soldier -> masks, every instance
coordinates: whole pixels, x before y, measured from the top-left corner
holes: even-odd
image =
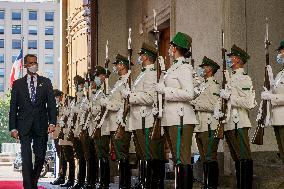
[[[130,74],[128,71],[129,62],[127,58],[119,54],[116,56],[116,60],[113,64],[115,65],[114,70],[119,76],[118,80],[115,84],[113,88],[109,97],[101,99],[101,106],[105,106],[108,112],[106,119],[110,131],[111,137],[112,142],[113,140],[115,151],[116,157],[118,161],[119,167],[119,188],[130,188],[131,182],[131,177],[129,161],[129,150],[130,144],[131,134],[128,130],[128,123],[123,123],[122,116],[125,99],[122,96],[122,90],[124,90],[128,84],[127,83],[128,78]],[[125,131],[123,134],[123,136],[118,138],[117,135],[120,131],[117,129],[121,129],[117,126],[120,124],[127,124],[120,127],[124,127]]]
[[[250,57],[246,52],[235,45],[233,45],[229,54],[227,54],[228,58],[226,63],[228,67],[232,69],[232,74],[230,77],[226,78],[227,82],[226,88],[221,90],[220,95],[221,98],[228,100],[228,106],[227,119],[224,130],[224,134],[228,145],[230,150],[231,155],[235,163],[237,182],[237,186],[242,189],[245,188],[252,188],[253,172],[253,162],[251,156],[250,143],[248,134],[251,124],[249,118],[248,111],[252,109],[256,106],[255,97],[255,92],[254,92],[251,78],[244,72],[244,66],[247,61]]]
[[[68,127],[67,123],[68,115],[69,117],[71,111],[72,105],[71,101],[74,100],[71,96],[67,96],[67,97],[65,100],[65,102],[63,112],[59,124],[62,129],[61,130],[59,142],[59,144],[61,148],[62,156],[68,164],[68,171],[69,169],[68,179],[66,183],[59,185],[62,187],[70,187],[74,185],[75,175],[75,162],[73,149],[71,141],[69,141],[67,140],[68,136],[68,131],[67,133]]]
[[[110,142],[110,133],[105,121],[101,128],[97,128],[100,119],[104,112],[101,112],[100,100],[104,94],[103,93],[103,89],[102,85],[105,80],[105,78],[110,76],[111,72],[100,66],[97,66],[94,76],[91,80],[93,81],[92,86],[92,94],[90,95],[91,107],[91,114],[92,112],[91,122],[92,126],[89,127],[89,136],[93,138],[96,151],[99,162],[99,189],[105,189],[109,188],[110,180],[109,154],[110,152],[109,146]]]
[[[261,97],[262,100],[267,100],[271,102],[272,108],[272,112],[270,120],[270,124],[273,126],[278,146],[280,159],[284,162],[284,118],[283,120],[284,104],[284,70],[282,69],[277,75],[275,79],[273,78],[273,74],[271,66],[270,65],[266,68],[268,69],[270,84],[271,82],[271,90],[269,91],[266,90],[262,92]],[[284,40],[282,41],[281,41],[280,45],[277,50],[278,52],[277,58],[276,62],[281,65],[283,65],[284,63]]]
[[[139,161],[139,181],[137,185],[132,188],[163,188],[164,163],[163,154],[163,150],[156,148],[157,149],[149,147],[153,141],[151,141],[151,136],[154,119],[152,112],[152,108],[153,104],[156,99],[156,91],[155,91],[157,75],[156,70],[154,66],[155,60],[157,57],[157,50],[152,46],[148,44],[143,43],[142,47],[139,53],[139,57],[137,63],[143,66],[140,74],[134,83],[132,90],[124,90],[122,94],[124,98],[129,98],[130,107],[129,130],[133,131],[135,148],[137,157]],[[142,126],[142,117],[145,117],[145,122]],[[163,148],[163,143],[160,147]]]
[[[73,126],[75,127],[69,135],[71,140],[73,144],[73,148],[75,156],[78,161],[79,170],[77,176],[77,183],[72,187],[69,188],[72,189],[79,189],[83,186],[85,182],[86,172],[86,162],[84,156],[82,143],[79,137],[81,130],[81,128],[79,124],[81,113],[80,105],[82,104],[84,97],[84,93],[83,88],[84,90],[85,79],[78,75],[74,77],[74,83],[75,83],[77,87],[76,96],[76,105],[73,107],[74,115],[72,124],[74,124]]]
[[[217,151],[218,147],[219,139],[215,138],[215,131],[219,122],[213,117],[214,108],[217,102],[219,97],[220,87],[218,83],[214,78],[215,74],[220,67],[217,63],[210,59],[205,56],[197,72],[199,76],[204,78],[204,82],[200,84],[201,92],[191,103],[195,108],[199,119],[199,124],[194,128],[197,145],[201,159],[203,163],[204,183],[206,188],[217,189],[218,183],[218,174],[219,172],[217,158]]]
[[[57,154],[59,161],[59,169],[58,178],[54,181],[49,183],[53,185],[58,185],[66,183],[65,182],[65,178],[66,174],[67,164],[66,160],[65,160],[62,152],[61,147],[59,144],[59,133],[61,129],[59,125],[60,124],[57,124],[54,132],[52,137],[54,140],[54,142]],[[60,117],[61,117],[63,112],[62,108],[62,104],[63,92],[57,89],[55,89],[53,90],[56,101],[57,115],[57,120],[59,123]]]
[[[176,173],[175,184],[176,188],[181,189],[185,188],[189,189],[193,187],[193,172],[191,164],[191,149],[194,126],[198,123],[193,107],[189,102],[194,99],[193,74],[193,67],[185,60],[191,56],[190,50],[192,41],[191,37],[184,33],[178,32],[170,43],[169,55],[174,59],[172,66],[167,71],[163,83],[158,83],[156,89],[159,94],[164,94],[165,101],[164,105],[162,121],[161,125],[163,126],[166,138],[169,144],[176,166]]]

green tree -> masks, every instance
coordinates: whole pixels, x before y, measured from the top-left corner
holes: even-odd
[[[8,128],[9,116],[10,97],[10,95],[6,95],[6,98],[4,99],[0,99],[0,150],[3,142],[4,143],[15,142],[15,141],[11,136],[10,138],[10,133]]]

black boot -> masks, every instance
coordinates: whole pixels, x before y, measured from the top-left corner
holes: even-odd
[[[151,188],[154,189],[164,189],[164,185],[165,171],[165,161],[155,159],[157,160],[152,160],[152,167],[153,171],[152,172],[152,176],[149,177],[153,180],[151,180]]]
[[[235,161],[235,167],[236,179],[237,183],[236,181],[237,187],[238,188],[240,188],[240,161]]]
[[[62,187],[68,187],[66,188],[71,187],[74,185],[74,180],[69,180],[65,183],[60,185]]]
[[[107,158],[103,158],[99,159],[99,185],[98,189],[107,189],[109,188],[110,180],[110,174],[109,159]]]
[[[63,177],[58,177],[57,179],[52,182],[49,183],[52,185],[58,185],[66,183],[65,182],[65,178]]]
[[[175,189],[192,189],[193,185],[193,173],[192,166],[189,164],[185,165],[181,165],[181,164],[176,166],[176,180],[175,178],[176,185]]]
[[[87,162],[86,160],[87,168],[86,182],[82,188],[83,189],[91,189],[95,188],[97,175],[97,162],[95,158],[91,158],[90,160],[89,158]]]
[[[142,160],[140,160],[139,163],[139,172],[138,183],[136,183],[133,187],[132,185],[132,189],[141,189],[145,188],[143,187],[145,184],[145,173],[146,161]]]
[[[203,175],[204,189],[207,189],[208,187],[208,164],[209,163],[205,162],[203,164]]]
[[[240,189],[252,189],[253,173],[253,161],[251,160],[241,160],[240,163]]]
[[[218,162],[216,161],[212,161],[214,162],[208,162],[207,165],[208,176],[207,183],[208,189],[217,189],[218,185],[219,173]]]
[[[119,163],[119,189],[130,189],[131,187],[131,176],[130,169],[129,160],[120,160]]]

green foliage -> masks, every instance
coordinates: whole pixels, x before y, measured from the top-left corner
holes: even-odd
[[[10,94],[6,95],[5,99],[0,99],[0,147],[1,149],[2,143],[16,142],[15,141],[12,137],[10,137],[9,127],[8,129],[9,116],[9,112],[10,98]]]

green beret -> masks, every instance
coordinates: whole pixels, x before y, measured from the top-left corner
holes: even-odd
[[[178,32],[173,38],[171,42],[170,43],[185,49],[190,49],[192,41],[192,38],[188,35],[184,33],[180,32]]]
[[[231,49],[231,51],[228,55],[227,53],[227,56],[232,56],[234,55],[240,57],[245,64],[250,57],[249,54],[245,51],[238,47],[234,44]]]
[[[85,84],[85,79],[82,77],[78,75],[76,75],[73,79],[75,84],[78,85]]]
[[[220,66],[214,61],[205,56],[204,57],[202,61],[202,64],[198,66],[200,67],[207,66],[210,66],[213,70],[215,74],[219,68],[220,70]]]
[[[95,69],[95,74],[93,75],[98,76],[102,74],[107,75],[109,76],[111,73],[110,71],[101,66],[96,66]]]
[[[284,40],[280,42],[280,46],[276,49],[276,51],[280,51],[280,50],[284,49]]]
[[[53,92],[55,97],[62,96],[63,94],[63,92],[57,89],[54,89]]]
[[[118,63],[123,64],[127,66],[129,65],[128,57],[127,59],[126,57],[119,54],[117,54],[116,56],[116,60],[112,63],[115,64],[120,64]],[[131,61],[131,65],[135,65],[132,63]]]
[[[149,44],[145,43],[143,43],[140,51],[138,54],[145,54],[153,58],[156,58],[157,56],[157,51],[155,47]]]

